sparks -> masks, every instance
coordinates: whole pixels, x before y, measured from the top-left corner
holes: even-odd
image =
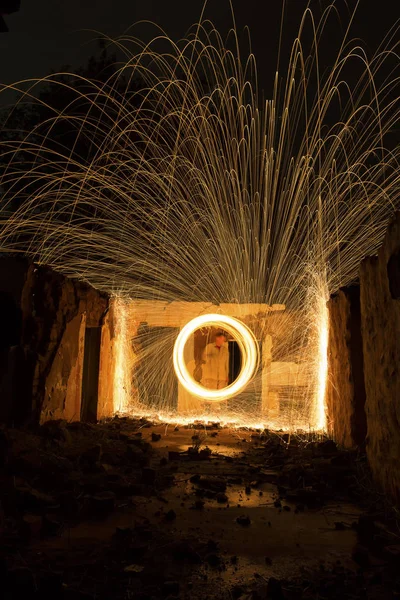
[[[205,400],[217,402],[231,398],[238,394],[248,385],[257,369],[259,360],[257,342],[254,335],[251,330],[238,320],[224,315],[211,314],[198,317],[190,321],[181,331],[175,343],[173,353],[173,359],[175,371],[178,378],[182,385],[193,395]],[[219,327],[223,326],[236,340],[239,345],[242,356],[242,367],[237,379],[228,386],[219,390],[213,390],[207,389],[194,381],[187,368],[184,358],[184,352],[185,346],[190,336],[198,329],[206,326],[215,326]]]
[[[201,397],[216,401],[231,396],[222,420],[242,423],[257,422],[287,430],[324,428],[325,422],[324,396],[327,373],[327,313],[324,304],[329,294],[355,280],[361,258],[377,250],[391,214],[400,206],[400,146],[389,147],[400,117],[400,69],[397,46],[382,48],[369,61],[358,40],[352,42],[347,33],[338,42],[338,53],[331,69],[321,75],[317,49],[324,40],[324,27],[334,13],[331,5],[318,21],[309,7],[306,11],[288,63],[284,68],[285,85],[278,73],[268,101],[261,103],[254,55],[244,52],[233,32],[233,47],[224,47],[220,34],[206,20],[186,39],[177,43],[158,32],[149,44],[126,36],[115,43],[127,58],[105,83],[84,80],[81,75],[51,75],[24,88],[24,83],[11,86],[21,91],[22,115],[29,101],[46,110],[44,120],[22,134],[19,122],[11,132],[18,103],[3,124],[7,134],[0,140],[2,201],[0,216],[0,247],[3,252],[19,252],[124,300],[114,350],[114,411],[170,415],[178,410],[179,384]],[[168,307],[175,302],[202,304],[206,313],[224,304],[254,306],[245,324],[262,347],[261,368],[257,370],[254,342],[246,329],[240,338],[245,369],[227,391],[209,393],[192,382],[182,361],[182,341],[189,333],[185,326],[193,317],[168,320]],[[48,107],[38,94],[40,86],[50,84],[66,91],[73,100],[59,111]],[[158,314],[130,315],[128,307],[143,299]],[[270,314],[256,307],[277,304],[287,309]],[[343,80],[347,72],[357,75],[357,86]],[[57,131],[67,130],[68,147]],[[187,418],[203,415],[201,407]],[[309,24],[312,40],[304,32]],[[395,40],[397,29],[386,40]],[[259,398],[263,386],[265,401]]]

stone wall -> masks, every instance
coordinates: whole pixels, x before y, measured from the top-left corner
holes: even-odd
[[[207,302],[189,302],[179,301],[171,302],[134,300],[126,305],[126,328],[129,338],[134,339],[141,326],[156,330],[160,337],[160,344],[169,350],[152,356],[150,345],[146,357],[150,371],[157,371],[150,364],[159,365],[160,354],[164,357],[163,370],[168,375],[157,380],[153,376],[154,388],[148,395],[152,398],[160,398],[165,405],[156,408],[170,410],[176,407],[171,405],[177,394],[177,412],[181,415],[199,418],[207,407],[202,400],[192,395],[179,382],[176,393],[174,386],[176,379],[172,365],[166,362],[172,354],[173,344],[180,329],[192,319],[202,315],[217,313],[237,318],[244,322],[253,332],[262,345],[261,367],[259,377],[254,379],[251,394],[253,398],[259,393],[262,412],[269,420],[272,412],[276,412],[277,387],[270,397],[270,372],[272,368],[271,338],[280,339],[283,334],[282,322],[276,321],[269,323],[273,316],[284,314],[285,306],[281,305],[223,303],[217,306]],[[139,392],[145,387],[138,384],[131,396],[132,409],[144,407],[148,409],[149,405]],[[187,354],[186,358],[189,369],[196,370],[195,343],[186,345]],[[280,388],[289,383],[288,372],[281,369]],[[137,369],[137,375],[140,370],[140,352],[133,361]],[[146,381],[150,379],[147,375],[145,364],[142,379]],[[170,405],[164,402],[164,397],[172,399]],[[248,397],[242,399],[245,406],[247,403]],[[278,385],[277,376],[274,382]],[[151,345],[157,350],[156,344]]]
[[[390,225],[377,257],[367,258],[361,265],[360,279],[361,285],[361,324],[362,328],[366,395],[366,413],[368,429],[367,436],[367,454],[373,475],[384,491],[398,502],[400,501],[400,339],[400,212]]]
[[[342,446],[348,448],[364,447],[366,432],[365,393],[362,342],[361,335],[360,290],[359,285],[342,289],[328,301],[329,321],[328,377],[326,395],[326,401],[328,416],[328,430],[331,436]]]
[[[368,460],[374,479],[384,493],[396,504],[400,504],[400,379],[399,375],[400,359],[400,212],[390,224],[377,256],[365,258],[360,267],[360,287],[341,290],[328,302],[330,319],[328,363],[329,373],[326,401],[331,434],[342,445],[348,447],[365,446]]]
[[[108,297],[85,284],[65,277],[46,267],[38,266],[22,259],[2,258],[0,262],[0,297],[3,303],[3,316],[12,312],[13,316],[7,339],[3,342],[0,359],[0,389],[1,397],[0,420],[10,424],[18,425],[31,421],[35,422],[52,418],[80,419],[81,393],[85,327],[101,326],[108,303]]]
[[[140,409],[137,401],[132,407],[132,397],[135,397],[135,390],[132,384],[132,372],[135,359],[135,355],[131,336],[135,336],[136,330],[131,326],[129,330],[130,335],[127,335],[126,328],[124,306],[123,302],[114,298],[110,300],[109,308],[104,319],[101,338],[99,389],[98,412],[98,419],[110,418],[116,414],[127,414],[132,412],[132,408]]]

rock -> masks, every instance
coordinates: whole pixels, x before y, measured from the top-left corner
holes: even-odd
[[[115,541],[119,544],[125,545],[129,545],[133,539],[134,531],[132,528],[128,527],[117,527],[115,531],[114,536]]]
[[[201,563],[202,560],[199,554],[193,547],[189,542],[184,541],[173,543],[170,547],[171,554],[175,560],[180,561],[187,561],[193,563]]]
[[[7,577],[7,586],[13,600],[19,598],[33,598],[36,590],[34,574],[28,568],[22,567],[20,568],[15,568],[8,570]]]
[[[305,505],[309,507],[314,507],[320,505],[322,502],[322,494],[317,490],[311,487],[302,488],[296,489],[286,493],[286,500],[295,502],[299,501],[300,505]]]
[[[284,600],[284,596],[281,583],[278,579],[272,577],[268,580],[267,589],[267,596],[268,600]]]
[[[235,485],[241,485],[243,482],[243,478],[239,476],[235,476],[233,477],[228,477],[227,482],[228,484]]]
[[[358,537],[361,543],[365,545],[371,545],[374,541],[374,537],[376,530],[375,520],[373,515],[364,514],[359,516],[357,525],[357,529]]]
[[[92,496],[88,496],[88,501],[90,513],[95,517],[104,517],[111,513],[115,509],[116,497],[114,493],[110,491],[104,491]]]
[[[141,466],[146,463],[146,457],[143,449],[135,443],[129,444],[126,448],[126,460],[130,463]]]
[[[152,442],[157,442],[161,440],[161,434],[159,434],[152,432],[151,437]]]
[[[49,514],[44,516],[43,519],[42,531],[43,535],[48,536],[57,536],[61,531],[62,525],[58,519],[53,515]]]
[[[25,511],[33,511],[44,512],[48,507],[56,504],[55,499],[51,496],[43,493],[33,488],[26,486],[19,486],[15,488],[17,505]]]
[[[41,485],[46,488],[54,489],[54,486],[65,483],[65,475],[70,474],[73,470],[72,462],[64,457],[49,453],[44,452],[37,448],[27,451],[25,450],[18,454],[10,457],[10,469],[13,474],[25,477],[35,477],[35,485]]]
[[[21,533],[25,539],[29,540],[33,538],[39,538],[42,532],[43,520],[41,516],[27,514],[23,517],[22,522],[22,529]]]
[[[242,515],[238,517],[237,516],[236,521],[237,523],[243,526],[249,526],[251,523],[250,517],[246,515]]]
[[[79,477],[78,480],[75,479],[84,493],[92,495],[105,491],[106,484],[115,483],[113,480],[107,481],[103,473],[95,473],[91,472]]]
[[[180,591],[180,585],[178,581],[165,581],[162,586],[162,593],[167,596],[168,595],[178,595]]]
[[[80,504],[74,492],[72,491],[65,491],[60,493],[57,497],[57,502],[60,506],[63,513],[68,516],[77,516],[79,512],[80,508]]]
[[[203,510],[205,503],[204,501],[200,500],[196,500],[192,507],[191,508],[195,510]]]
[[[217,493],[216,498],[218,503],[226,503],[228,500],[228,498],[226,494],[222,492],[218,492],[220,493]]]
[[[295,488],[304,483],[304,478],[305,474],[304,469],[302,466],[289,463],[289,464],[283,466],[282,473],[279,479],[279,483],[284,483],[290,488]]]
[[[37,597],[44,600],[53,600],[56,598],[62,598],[64,589],[63,586],[62,575],[59,573],[48,573],[40,578],[38,586]]]
[[[210,566],[214,568],[219,567],[221,563],[221,559],[219,555],[215,553],[211,553],[206,556],[205,560]]]
[[[385,555],[392,565],[395,565],[399,570],[400,568],[400,544],[395,544],[397,545],[389,545],[384,548],[384,553]]]
[[[352,559],[362,568],[368,568],[370,565],[370,559],[368,551],[365,547],[359,544],[357,544],[354,548],[352,554]]]
[[[79,465],[83,466],[92,467],[97,463],[100,462],[102,451],[101,444],[94,444],[88,448],[80,455],[79,460]]]
[[[354,454],[350,452],[342,452],[334,456],[330,459],[330,463],[332,466],[351,467],[354,459]]]
[[[143,572],[145,567],[142,565],[134,564],[130,564],[132,565],[129,565],[124,568],[124,572],[130,574],[130,575],[139,574]]]
[[[182,459],[182,455],[180,452],[174,451],[169,451],[168,454],[168,460],[171,461],[178,461]]]
[[[210,552],[217,552],[218,550],[218,543],[212,539],[209,539],[207,543],[207,550]]]
[[[325,456],[329,456],[333,454],[336,454],[338,450],[337,447],[336,443],[332,440],[326,440],[324,441],[319,443],[317,447],[319,452],[323,455]]]
[[[212,451],[209,447],[205,447],[199,451],[199,458],[202,459],[207,459],[212,455]]]
[[[187,454],[191,460],[196,460],[194,461],[200,460],[200,454],[198,448],[194,448],[193,446],[189,446],[187,450]]]
[[[225,492],[227,485],[226,480],[219,477],[205,476],[201,476],[197,483],[202,488],[210,490],[214,492]]]
[[[141,539],[148,541],[153,539],[153,529],[146,523],[142,523],[144,524],[139,524],[134,527],[134,535]]]
[[[78,433],[84,436],[88,434],[86,433],[91,430],[92,426],[91,424],[81,421],[73,421],[66,424],[68,431],[74,433]]]
[[[155,482],[157,478],[157,472],[154,468],[146,467],[142,469],[142,483],[146,485],[154,485]]]
[[[243,587],[239,585],[235,585],[230,591],[230,593],[233,599],[235,600],[239,600],[240,598],[244,593],[244,589]]]
[[[175,512],[175,511],[171,509],[165,515],[165,520],[169,522],[175,521],[177,516]]]
[[[52,440],[57,440],[65,442],[69,442],[71,440],[71,436],[67,429],[67,423],[65,420],[60,419],[56,420],[50,420],[42,424],[38,430],[38,434],[43,437],[48,438]]]
[[[335,530],[340,531],[342,531],[350,529],[350,526],[346,525],[344,522],[340,521],[341,522],[334,522],[334,524]]]
[[[140,484],[132,482],[122,480],[109,487],[111,487],[111,491],[115,492],[119,497],[126,497],[138,495],[145,495],[147,488],[144,484]]]

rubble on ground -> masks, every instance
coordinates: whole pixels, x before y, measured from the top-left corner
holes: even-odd
[[[96,425],[51,420],[34,431],[0,430],[0,533],[1,537],[0,568],[7,600],[23,597],[81,600],[182,598],[219,600],[238,599],[322,600],[366,598],[376,600],[400,597],[400,539],[380,495],[366,492],[368,473],[364,456],[340,450],[333,441],[306,435],[293,437],[283,433],[252,431],[229,433],[229,442],[235,451],[227,449],[224,429],[218,424],[196,424],[192,427],[162,428],[145,419],[116,418]],[[288,531],[293,531],[319,514],[326,520],[328,534],[354,540],[346,558],[324,560],[317,550],[314,563],[297,559],[283,576],[284,565],[268,539],[279,540]],[[243,554],[243,541],[262,543],[265,538],[265,548],[252,561]],[[358,507],[357,515],[348,517],[339,508],[343,504]],[[301,544],[287,541],[295,556],[302,556]]]

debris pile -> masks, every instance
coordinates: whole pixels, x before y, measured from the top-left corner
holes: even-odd
[[[400,537],[385,520],[381,505],[360,484],[360,474],[366,474],[365,457],[338,449],[333,441],[303,435],[293,438],[287,434],[222,428],[216,423],[171,428],[142,419],[117,418],[94,426],[82,423],[47,422],[34,432],[12,430],[0,432],[1,503],[0,516],[0,568],[7,600],[23,597],[69,600],[192,599],[238,600],[391,599],[399,596]]]

